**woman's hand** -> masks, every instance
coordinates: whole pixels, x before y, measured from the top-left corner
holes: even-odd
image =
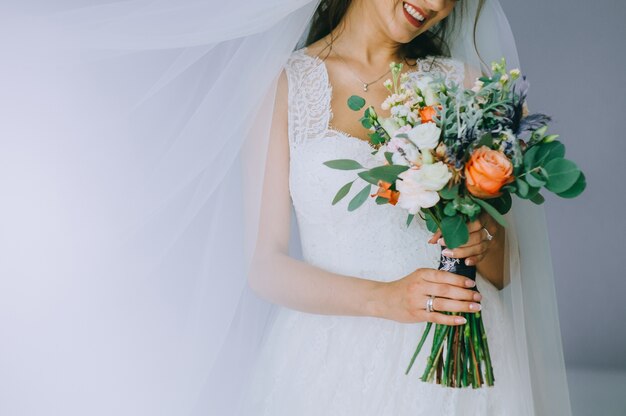
[[[453,258],[466,258],[465,263],[469,266],[478,264],[484,259],[488,252],[499,240],[495,238],[501,228],[490,215],[483,211],[475,221],[468,223],[469,238],[467,243],[454,249],[446,249],[442,251],[443,255]],[[441,231],[439,230],[430,238],[429,243],[433,244],[437,243],[442,246],[446,246],[445,242],[441,236]],[[489,236],[493,237],[490,240]]]
[[[444,271],[427,268],[420,268],[401,279],[390,282],[381,282],[378,300],[379,307],[374,316],[390,319],[398,322],[411,323],[429,321],[435,323],[449,325],[463,325],[466,320],[462,316],[447,315],[440,312],[479,312],[481,305],[477,302],[482,299],[481,294],[471,288],[475,286],[475,282],[463,276]],[[428,312],[425,307],[430,295],[435,296],[433,303],[433,312]]]

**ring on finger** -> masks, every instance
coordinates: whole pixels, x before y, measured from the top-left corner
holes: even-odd
[[[428,312],[432,312],[434,311],[433,304],[435,297],[434,295],[430,295],[429,298],[426,303],[426,311]]]
[[[489,241],[491,241],[494,237],[487,229],[486,227],[482,227],[482,230],[484,230],[486,234],[486,239]]]

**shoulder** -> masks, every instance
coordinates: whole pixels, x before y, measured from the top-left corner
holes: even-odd
[[[302,89],[313,95],[321,94],[328,82],[328,78],[324,61],[306,47],[304,47],[291,53],[284,66],[285,77],[289,87],[290,94],[295,94]]]
[[[284,68],[288,75],[303,76],[309,73],[315,69],[321,66],[322,62],[318,56],[312,55],[307,47],[303,47],[303,48],[293,51],[286,62]]]

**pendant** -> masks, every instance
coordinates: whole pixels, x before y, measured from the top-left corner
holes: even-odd
[[[363,91],[366,92],[368,91],[368,85],[370,84],[364,83],[363,86]]]

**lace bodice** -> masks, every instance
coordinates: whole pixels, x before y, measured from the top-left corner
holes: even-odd
[[[330,127],[332,116],[331,105],[332,89],[325,64],[321,59],[308,55],[305,48],[293,53],[286,65],[289,107],[288,113],[290,157],[290,190],[300,230],[304,258],[309,262],[337,272],[384,280],[400,277],[410,272],[410,267],[437,267],[440,249],[427,243],[429,234],[423,222],[417,216],[408,230],[406,226],[406,211],[390,205],[378,205],[369,200],[354,212],[347,212],[347,203],[368,184],[359,178],[353,183],[351,191],[346,198],[334,206],[330,203],[339,188],[356,177],[355,171],[342,171],[329,168],[322,164],[327,160],[345,158],[358,160],[363,166],[372,167],[378,164],[371,153],[373,150],[367,142]],[[408,76],[417,77],[439,73],[458,83],[463,82],[464,70],[463,63],[450,58],[428,57],[419,60]],[[370,195],[377,190],[372,185]]]

